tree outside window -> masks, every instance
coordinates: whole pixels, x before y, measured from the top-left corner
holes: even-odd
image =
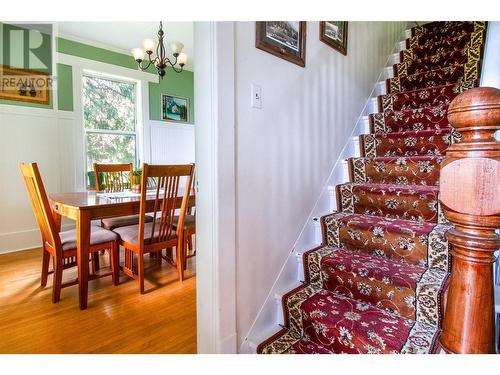
[[[131,163],[136,164],[137,158],[136,99],[136,83],[121,81],[84,74],[82,82],[83,121],[85,133],[86,149],[86,169],[90,185],[93,181],[93,163]]]

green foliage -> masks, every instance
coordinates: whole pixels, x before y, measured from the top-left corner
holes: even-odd
[[[135,84],[131,83],[121,82],[95,77],[83,76],[83,105],[84,127],[87,129],[103,129],[122,131],[135,131],[136,116],[135,109],[136,96],[135,91]]]
[[[142,171],[142,169],[135,169],[133,173],[133,183],[137,185],[141,183]]]
[[[136,163],[136,139],[135,135],[136,113],[136,95],[135,84],[110,80],[97,77],[84,76],[82,82],[83,121],[87,134],[86,140],[87,148],[87,170],[91,171],[94,163]],[[104,130],[110,133],[93,132],[93,130]],[[133,133],[125,134],[112,133],[116,131]]]

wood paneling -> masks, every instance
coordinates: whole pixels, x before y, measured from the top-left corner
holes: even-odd
[[[195,258],[189,258],[185,282],[179,282],[176,269],[165,263],[159,268],[153,258],[145,257],[147,282],[156,286],[143,295],[137,293],[137,283],[122,274],[119,286],[113,287],[107,278],[89,282],[89,296],[93,303],[85,312],[78,308],[78,287],[66,288],[58,304],[51,303],[51,291],[52,277],[49,276],[47,288],[40,288],[40,266],[42,262],[42,251],[38,249],[0,255],[0,284],[4,286],[0,290],[0,329],[2,336],[0,343],[0,353],[196,353],[196,335]],[[65,272],[63,280],[75,278],[76,268]],[[104,268],[109,264],[107,255],[101,255],[101,264]]]

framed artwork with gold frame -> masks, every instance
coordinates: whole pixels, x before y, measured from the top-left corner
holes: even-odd
[[[347,49],[348,27],[348,22],[344,21],[320,21],[320,40],[338,51],[344,55],[347,55]]]
[[[276,56],[305,68],[306,38],[306,21],[258,21],[256,24],[256,48],[260,49]]]
[[[40,72],[27,69],[14,68],[4,65],[0,65],[0,99],[25,102],[48,105],[50,100],[50,88],[51,82],[47,73]]]

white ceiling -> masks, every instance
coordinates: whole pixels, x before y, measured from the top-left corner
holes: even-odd
[[[157,35],[159,27],[159,21],[155,22],[57,22],[58,32],[62,36],[72,37],[77,40],[86,41],[90,42],[101,47],[107,46],[116,51],[130,54],[131,49],[137,47],[142,47],[142,43],[143,39],[150,38],[158,40]],[[171,41],[179,41],[184,44],[183,52],[188,53],[188,61],[184,69],[193,70],[193,22],[163,22],[163,27],[166,37],[166,48],[170,54],[169,45]]]

